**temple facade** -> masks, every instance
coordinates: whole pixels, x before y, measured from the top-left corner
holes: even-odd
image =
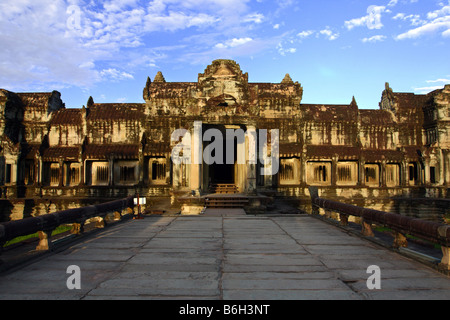
[[[17,93],[0,89],[0,187],[3,206],[32,201],[34,206],[41,202],[62,203],[63,199],[87,204],[89,199],[99,201],[138,193],[145,197],[170,197],[173,204],[187,196],[196,197],[211,193],[216,185],[226,185],[238,194],[270,196],[276,195],[307,202],[309,186],[318,186],[321,193],[334,198],[345,198],[367,204],[400,197],[447,198],[450,182],[450,85],[425,95],[394,92],[387,83],[377,110],[360,110],[354,98],[344,105],[302,104],[303,87],[287,74],[279,83],[252,83],[237,63],[231,60],[215,60],[199,75],[196,82],[167,82],[160,71],[152,80],[148,78],[143,91],[143,103],[96,103],[91,96],[83,108],[65,108],[59,92],[39,93]],[[204,159],[195,163],[173,161],[174,150],[184,139],[183,135],[173,140],[173,132],[180,130],[190,135],[191,151],[198,147],[201,153],[213,143],[234,146],[234,150],[224,151],[222,157],[230,160],[207,165]],[[277,144],[278,170],[272,174],[262,174],[260,161],[253,162],[247,154],[251,144],[248,133],[255,133],[257,153],[273,154],[271,130],[278,130]],[[222,142],[204,136],[209,128],[222,135]],[[262,128],[268,131],[266,143],[261,145],[258,140]],[[230,131],[247,133],[243,140],[227,135]],[[244,158],[238,161],[237,150],[246,150]]]

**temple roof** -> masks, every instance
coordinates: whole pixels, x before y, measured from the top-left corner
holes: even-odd
[[[166,156],[166,154],[171,152],[171,149],[169,144],[168,143],[160,142],[148,142],[145,146],[143,150],[143,155],[146,156],[151,156],[162,157]]]
[[[393,94],[397,103],[399,108],[405,109],[409,109],[412,108],[421,110],[421,109],[426,103],[430,96],[426,95],[417,95],[413,93],[405,93],[393,92]]]
[[[48,106],[49,100],[52,96],[52,92],[36,92],[34,93],[17,93],[17,94],[21,99],[25,107],[30,107],[46,109]]]
[[[363,149],[365,150],[361,150],[361,154],[363,157],[366,163],[369,162],[377,162],[385,160],[391,162],[400,162],[402,161],[404,157],[404,153],[402,151],[396,150],[371,149]]]
[[[322,145],[307,145],[307,154],[308,158],[313,159],[332,159],[336,155],[341,159],[354,159],[354,160],[358,159],[360,154],[360,150],[358,147],[350,146],[323,145]]]
[[[61,158],[65,161],[78,161],[80,155],[81,149],[80,147],[68,147],[54,146],[56,147],[51,147],[43,151],[42,157],[44,161],[57,161]]]
[[[88,108],[87,116],[87,120],[142,120],[143,114],[144,104],[134,103],[106,103],[102,104],[96,103]]]
[[[327,122],[332,121],[344,121],[357,122],[357,109],[352,107],[351,105],[331,105],[309,104],[301,104],[299,108],[303,111],[305,120],[323,121]]]
[[[87,159],[108,160],[112,156],[117,159],[139,159],[139,151],[140,145],[138,144],[87,144],[85,148],[84,154]]]
[[[82,123],[81,109],[61,109],[56,112],[53,115],[50,122],[53,125],[81,125]]]
[[[360,120],[361,124],[364,125],[380,125],[378,126],[387,125],[391,125],[395,123],[395,121],[391,112],[384,110],[359,110]]]

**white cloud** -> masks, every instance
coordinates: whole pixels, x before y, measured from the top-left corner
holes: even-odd
[[[312,35],[313,33],[314,35],[314,31],[310,30],[305,30],[307,31],[303,31],[297,34],[297,35],[300,39],[304,39]]]
[[[109,79],[118,81],[119,80],[133,79],[134,78],[133,75],[129,74],[129,73],[112,68],[107,69],[103,70],[100,72],[100,76],[104,79]]]
[[[414,88],[414,91],[420,94],[425,94],[431,92],[435,90],[442,89],[444,88],[443,84],[442,86],[434,86],[426,87]]]
[[[386,7],[382,6],[370,5],[367,10],[367,15],[362,17],[353,19],[345,22],[345,27],[349,30],[353,29],[354,27],[358,27],[365,26],[369,29],[380,29],[384,26],[382,25],[381,20],[382,13],[387,12]]]
[[[336,32],[335,34],[329,27],[326,27],[326,29],[319,31],[319,34],[324,35],[327,39],[331,41],[336,40],[339,36],[340,34]]]
[[[293,6],[295,2],[294,0],[277,0],[275,1],[278,6],[278,7],[274,14],[277,16],[281,15],[282,11],[283,11]]]
[[[436,18],[448,15],[450,15],[450,3],[449,1],[449,5],[445,6],[442,7],[442,8],[432,12],[430,12],[427,14],[427,18],[430,19],[436,19]]]
[[[219,43],[215,45],[216,48],[221,49],[227,48],[231,48],[243,45],[249,42],[253,41],[253,39],[248,37],[244,38],[235,38],[228,40],[227,41],[223,43]]]
[[[398,2],[398,0],[391,0],[388,4],[387,6],[392,7],[396,6]]]
[[[31,87],[41,87],[45,84],[61,87],[73,85],[80,86],[88,86],[98,80],[92,53],[83,48],[75,38],[66,35],[67,27],[65,18],[67,7],[62,0],[22,0],[10,2],[0,2],[0,42],[2,46],[0,53],[0,87],[12,90],[27,90]]]
[[[258,24],[263,22],[264,18],[264,15],[257,13],[253,13],[248,15],[243,18],[243,22],[253,22]]]
[[[416,26],[422,25],[426,23],[426,21],[422,20],[419,14],[414,14],[406,15],[403,13],[398,13],[391,19],[396,20],[410,21],[411,25]]]
[[[286,52],[291,53],[295,53],[297,49],[295,48],[290,48],[286,50]]]
[[[450,83],[450,79],[441,78],[443,79],[432,80],[428,80],[425,82],[430,83],[440,83],[438,82],[445,83]]]
[[[406,32],[401,34],[396,37],[397,40],[412,39],[418,38],[427,35],[434,34],[443,29],[442,36],[446,37],[450,35],[450,15],[445,17],[440,17],[426,23],[419,27],[409,30]]]
[[[361,41],[365,43],[370,42],[368,43],[380,42],[385,40],[386,38],[386,36],[382,35],[377,35],[367,38],[363,38]]]
[[[421,16],[416,15],[404,16],[406,15],[401,16],[397,15],[399,19],[405,19],[409,18],[413,26],[419,26],[419,27],[411,29],[401,34],[396,37],[397,40],[411,39],[415,39],[427,35],[433,35],[440,32],[443,37],[450,37],[450,0],[448,5],[443,5],[440,9],[430,12],[426,15],[428,20],[417,19]]]
[[[399,13],[395,15],[392,19],[397,20],[399,19],[404,20],[406,15],[403,13]]]
[[[87,0],[17,0],[12,2],[0,0],[0,42],[2,46],[0,53],[0,86],[12,90],[33,90],[33,83],[59,85],[88,87],[99,81],[123,79],[132,79],[132,69],[124,73],[118,70],[122,67],[132,68],[157,65],[157,60],[166,58],[169,54],[161,54],[156,51],[149,53],[148,49],[152,47],[151,35],[155,32],[175,32],[191,28],[198,31],[195,43],[190,42],[188,47],[203,50],[218,38],[224,36],[232,40],[222,44],[228,47],[240,46],[251,39],[239,36],[265,21],[263,14],[250,9],[248,4],[249,0],[155,0],[151,1],[129,0],[109,0],[102,2]],[[135,53],[143,53],[148,58],[140,65]],[[209,43],[204,42],[205,38],[210,38]]]
[[[292,47],[290,48],[285,49],[283,46],[281,42],[277,45],[277,47],[278,53],[283,56],[284,56],[288,53],[290,53],[292,54],[296,52],[297,50],[297,49]]]

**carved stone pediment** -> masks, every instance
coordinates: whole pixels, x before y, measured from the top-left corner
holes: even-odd
[[[248,74],[241,71],[239,64],[232,60],[219,59],[214,61],[206,68],[204,73],[198,75],[198,92],[199,98],[204,98],[208,100],[211,98],[222,96],[222,95],[231,96],[236,100],[236,103],[243,105],[247,103],[248,97]]]
[[[199,74],[198,78],[198,82],[200,83],[208,79],[213,78],[224,78],[233,79],[237,80],[241,82],[248,82],[248,74],[241,71],[239,64],[232,60],[223,59],[219,59],[213,61],[210,65],[206,67],[204,74]]]
[[[19,156],[20,150],[20,145],[19,143],[15,143],[9,139],[6,135],[2,135],[1,137],[0,148],[0,156],[11,155],[15,157]]]

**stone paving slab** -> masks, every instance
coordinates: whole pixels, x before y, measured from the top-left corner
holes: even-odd
[[[213,213],[205,216],[148,216],[141,220],[132,220],[108,227],[61,252],[51,254],[36,262],[14,272],[0,276],[0,299],[116,299],[249,300],[315,300],[320,299],[337,300],[386,299],[450,299],[450,278],[425,265],[384,248],[310,216],[251,216]],[[381,271],[381,290],[368,290],[366,282],[369,276],[366,269],[371,265],[378,265]],[[69,276],[66,271],[69,265],[78,265],[81,271],[81,289],[68,290],[66,283]]]

